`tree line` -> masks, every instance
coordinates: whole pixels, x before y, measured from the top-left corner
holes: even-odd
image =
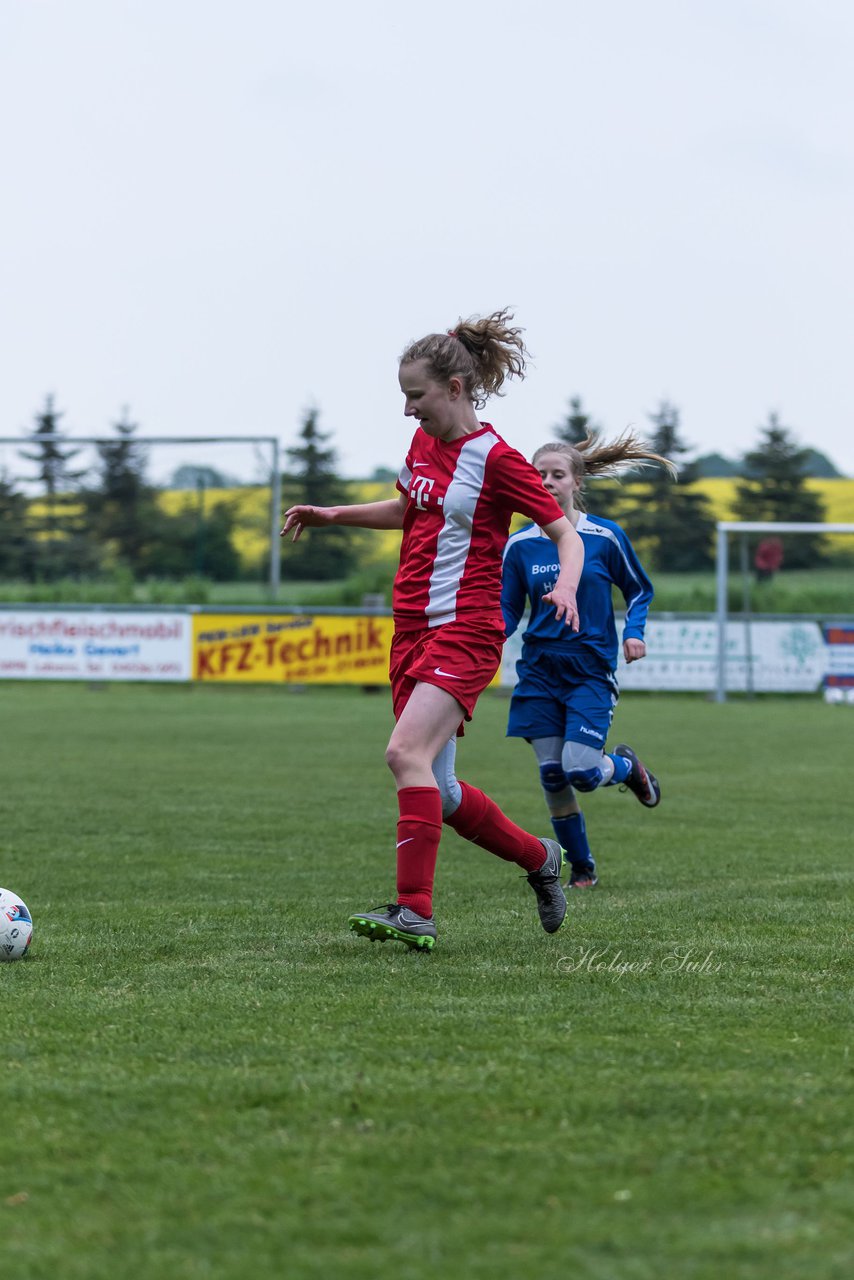
[[[691,572],[711,569],[714,565],[717,517],[708,498],[693,485],[701,478],[698,462],[686,460],[692,450],[681,434],[680,410],[665,399],[649,417],[651,430],[644,433],[653,451],[677,465],[679,473],[676,483],[665,468],[657,463],[629,472],[619,480],[595,479],[586,498],[592,514],[615,520],[626,528],[650,569],[671,572]],[[807,487],[816,452],[801,447],[775,414],[771,412],[755,447],[742,455],[735,484],[734,519],[746,521],[824,522],[826,508],[822,498]],[[335,451],[328,446],[328,434],[320,433],[315,411],[303,423],[302,448],[290,450],[306,495],[299,500],[329,506],[348,500],[334,469]],[[288,571],[291,577],[315,578],[342,577],[341,566],[350,563],[353,530],[328,529],[323,538],[305,539],[289,552]],[[781,539],[784,562],[790,569],[819,565],[828,555],[821,536],[799,535]],[[553,430],[558,438],[574,445],[603,431],[585,410],[580,396],[569,400],[569,411]],[[394,472],[384,473],[383,478],[393,479]]]
[[[693,486],[701,477],[698,462],[686,460],[692,450],[681,434],[680,409],[665,399],[649,417],[651,429],[644,434],[653,451],[677,465],[679,478],[675,482],[661,464],[647,465],[616,480],[596,479],[587,498],[591,512],[623,524],[651,569],[676,573],[710,569],[714,563],[716,518],[709,499]],[[826,506],[821,496],[806,487],[815,451],[801,447],[773,411],[759,431],[759,441],[741,457],[735,480],[733,520],[820,523],[826,519]],[[823,538],[805,534],[780,538],[783,561],[788,568],[815,567],[829,556]],[[575,445],[602,432],[576,396],[569,401],[569,412],[555,430],[559,438]],[[761,536],[751,538],[754,549]]]
[[[148,480],[149,451],[125,409],[111,427],[114,437],[95,444],[95,466],[83,469],[77,463],[82,450],[62,434],[62,414],[48,395],[41,411],[34,415],[28,446],[18,451],[21,458],[34,466],[37,500],[22,492],[19,479],[0,469],[0,578],[35,582],[105,577],[121,572],[135,579],[205,577],[218,582],[267,577],[269,562],[245,565],[234,545],[238,519],[234,503],[219,497],[215,503],[205,500],[206,489],[229,483],[212,466],[180,466],[174,474],[177,486],[197,490],[176,514],[163,510],[159,488]],[[347,501],[347,483],[336,474],[337,451],[327,446],[328,434],[319,430],[317,409],[311,409],[304,418],[298,444],[286,450],[291,466],[283,480],[283,503],[311,502],[322,505]],[[324,539],[304,539],[288,558],[288,577],[300,580],[328,580],[346,577],[354,568],[359,550],[348,530],[332,529]]]
[[[172,515],[163,510],[158,500],[158,489],[147,481],[148,450],[135,436],[137,425],[129,420],[126,410],[112,426],[116,437],[96,444],[97,461],[93,469],[81,469],[75,462],[82,450],[61,441],[61,414],[48,396],[43,409],[35,417],[30,447],[19,451],[22,458],[34,465],[41,496],[36,502],[27,497],[7,472],[0,473],[0,576],[32,582],[107,576],[122,571],[138,578],[180,578],[197,574],[224,581],[239,576],[240,562],[232,541],[235,513],[224,503],[205,509],[202,502]]]
[[[148,452],[126,410],[112,425],[113,437],[97,444],[95,467],[84,469],[76,465],[81,449],[62,439],[60,414],[49,396],[34,421],[22,458],[34,465],[42,497],[33,502],[6,472],[0,472],[0,576],[31,581],[107,576],[122,571],[138,579],[201,576],[221,581],[264,575],[267,566],[243,566],[234,545],[236,512],[229,502],[205,503],[205,490],[217,475],[212,468],[181,468],[185,480],[197,480],[197,496],[174,515],[162,509],[158,488],[147,479]],[[714,562],[716,517],[706,496],[693,486],[700,472],[682,435],[679,409],[665,399],[651,415],[646,437],[652,449],[678,466],[678,482],[658,463],[635,470],[618,481],[596,478],[585,497],[591,512],[623,524],[650,569],[677,573],[710,569]],[[757,445],[742,456],[735,484],[734,518],[741,520],[823,522],[826,511],[821,497],[806,487],[814,451],[802,448],[773,412],[760,430]],[[318,409],[306,412],[295,444],[286,450],[289,463],[283,482],[283,506],[299,502],[332,506],[349,500],[348,482],[339,476],[331,433],[320,430]],[[288,548],[287,576],[294,581],[344,580],[358,566],[361,545],[358,531],[331,527],[322,538],[305,538]],[[569,411],[553,430],[556,437],[574,444],[602,433],[577,395],[569,400]],[[786,567],[808,567],[820,564],[827,554],[821,537],[801,536],[781,540]]]

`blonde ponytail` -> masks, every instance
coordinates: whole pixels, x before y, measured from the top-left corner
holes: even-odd
[[[446,382],[455,376],[460,378],[467,395],[477,409],[483,408],[490,395],[501,395],[504,380],[524,377],[528,354],[522,338],[523,329],[512,325],[513,315],[506,307],[485,317],[474,316],[458,320],[453,328],[444,333],[434,333],[410,344],[401,355],[400,365],[424,359],[427,363],[429,376],[438,382]]]

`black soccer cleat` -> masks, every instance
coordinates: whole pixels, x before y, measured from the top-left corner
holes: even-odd
[[[657,778],[645,767],[631,747],[625,744],[619,744],[614,749],[613,754],[621,756],[631,762],[631,772],[623,785],[633,792],[642,804],[646,807],[655,807],[659,804],[661,796],[660,788]]]
[[[438,935],[434,920],[422,917],[407,907],[397,904],[388,904],[365,913],[357,913],[349,918],[349,928],[356,933],[373,941],[392,940],[402,942],[411,949],[431,950]]]
[[[556,841],[546,838],[540,838],[546,852],[546,857],[543,864],[538,871],[528,874],[526,878],[537,896],[537,905],[540,919],[543,929],[550,934],[557,932],[563,923],[567,912],[567,902],[565,893],[560,882],[560,875],[563,864],[563,850]]]

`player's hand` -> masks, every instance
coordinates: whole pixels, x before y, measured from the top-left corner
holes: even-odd
[[[284,524],[280,532],[281,537],[292,531],[292,541],[297,541],[304,529],[308,527],[320,527],[332,523],[333,519],[332,509],[307,505],[298,505],[289,509],[285,514]]]
[[[563,619],[564,623],[577,633],[579,629],[579,617],[575,592],[557,585],[552,591],[543,595],[543,601],[554,605],[558,621]]]
[[[645,644],[642,640],[635,638],[629,638],[623,641],[623,652],[626,662],[629,663],[644,657],[646,653],[646,648]]]

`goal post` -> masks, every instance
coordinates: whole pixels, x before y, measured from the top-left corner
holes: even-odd
[[[25,436],[0,436],[0,445],[26,445],[32,447],[48,443],[64,446],[109,444],[113,446],[123,443],[146,446],[151,445],[189,445],[246,444],[267,446],[271,452],[269,525],[270,533],[269,582],[272,600],[277,598],[281,575],[281,542],[279,534],[282,499],[281,446],[278,437],[267,435],[172,436],[139,435],[123,441],[121,436],[74,436],[49,433],[38,433]]]
[[[776,522],[742,522],[718,521],[717,527],[716,594],[717,639],[717,672],[715,702],[726,702],[726,638],[728,614],[727,587],[728,575],[729,534],[801,534],[824,535],[837,533],[854,534],[854,523]]]

